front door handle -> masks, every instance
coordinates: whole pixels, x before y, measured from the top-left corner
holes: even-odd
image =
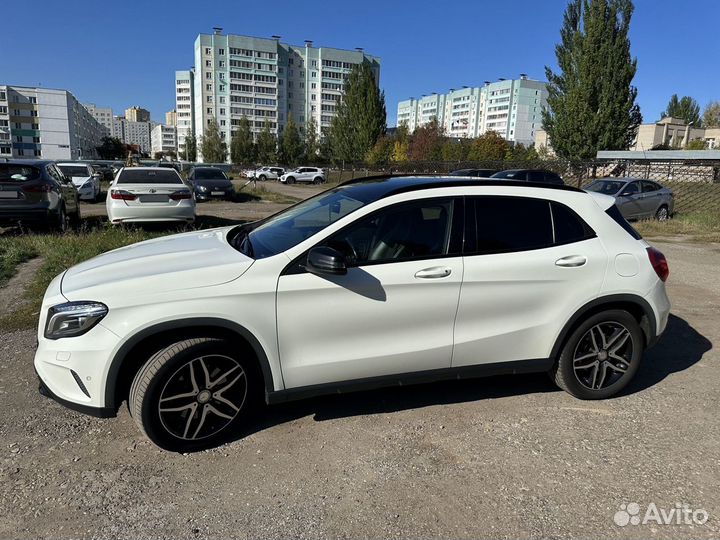
[[[415,278],[430,279],[435,279],[447,277],[451,274],[452,270],[447,267],[431,267],[419,271],[414,274]]]
[[[578,255],[571,255],[573,256],[568,256],[558,259],[555,263],[556,266],[565,267],[579,267],[585,265],[588,259],[584,256]]]

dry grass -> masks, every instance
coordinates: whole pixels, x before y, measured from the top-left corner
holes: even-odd
[[[680,237],[695,242],[720,242],[720,212],[691,212],[674,215],[673,219],[663,222],[652,220],[644,220],[632,224],[644,237]]]

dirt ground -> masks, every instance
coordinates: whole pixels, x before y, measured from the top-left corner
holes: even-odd
[[[505,377],[398,388],[317,399],[268,408],[245,438],[206,452],[184,456],[162,452],[142,438],[124,407],[117,419],[100,420],[74,413],[39,395],[32,365],[35,335],[30,331],[2,335],[0,380],[0,445],[0,538],[217,538],[221,537],[306,538],[432,537],[447,538],[708,538],[720,536],[720,384],[719,355],[714,343],[720,342],[720,245],[657,243],[668,257],[671,271],[668,287],[674,310],[662,340],[647,353],[639,374],[623,395],[606,401],[582,402],[557,389],[544,375]],[[613,517],[628,503],[639,503],[642,515],[652,502],[660,509],[673,509],[678,502],[709,513],[704,525],[615,524]]]

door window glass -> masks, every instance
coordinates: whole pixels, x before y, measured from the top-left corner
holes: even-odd
[[[648,192],[652,192],[656,191],[660,189],[659,185],[653,182],[646,181],[642,181],[642,191],[647,193]]]
[[[476,223],[477,238],[475,248],[468,246],[469,251],[478,254],[487,254],[531,250],[551,246],[553,242],[552,220],[548,200],[514,197],[488,197],[474,198],[474,212]]]
[[[551,205],[553,223],[554,241],[555,244],[564,244],[581,241],[596,236],[595,232],[572,210],[563,204],[553,201]]]
[[[637,182],[630,182],[623,190],[622,195],[624,196],[628,196],[637,195],[639,192],[639,187]]]

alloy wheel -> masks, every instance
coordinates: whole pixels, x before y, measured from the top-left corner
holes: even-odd
[[[667,208],[663,206],[657,211],[656,218],[660,221],[666,221],[668,218],[668,210]]]
[[[206,438],[216,434],[230,424],[240,412],[246,400],[248,387],[246,374],[240,363],[228,356],[213,354],[195,358],[177,369],[165,384],[159,399],[158,410],[161,422],[166,430],[176,437],[186,440],[197,440]]]
[[[592,390],[598,390],[609,387],[620,379],[625,374],[629,367],[633,357],[634,345],[631,333],[624,325],[614,321],[606,321],[598,324],[590,328],[579,341],[575,349],[573,357],[573,370],[578,381],[585,387]]]

